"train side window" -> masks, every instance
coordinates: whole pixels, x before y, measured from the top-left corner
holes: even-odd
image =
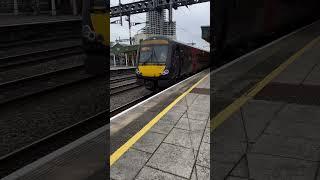
[[[179,49],[177,49],[179,48],[175,49],[174,53],[174,57],[176,61],[179,57]]]
[[[178,65],[179,63],[180,58],[181,56],[179,47],[177,47],[174,52],[174,63]]]

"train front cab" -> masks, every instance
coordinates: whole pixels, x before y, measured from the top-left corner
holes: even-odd
[[[140,46],[137,58],[138,66],[136,70],[136,74],[139,82],[145,85],[147,89],[156,90],[154,89],[158,88],[166,87],[170,85],[177,75],[175,68],[177,68],[177,64],[176,61],[172,61],[172,43],[168,39],[151,38],[153,39],[148,39],[142,42]]]
[[[85,62],[86,70],[89,74],[100,75],[104,75],[108,73],[109,63],[108,59],[109,57],[109,43],[110,39],[109,36],[110,30],[109,23],[110,25],[109,12],[109,0],[87,0],[83,1],[82,24],[83,30],[82,28],[82,33],[83,45],[86,55]]]

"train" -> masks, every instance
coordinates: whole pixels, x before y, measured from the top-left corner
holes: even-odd
[[[210,64],[209,51],[203,50],[177,41],[161,36],[154,36],[156,37],[151,37],[141,42],[138,52],[137,57],[137,62],[136,75],[139,83],[143,83],[147,89],[154,90],[160,88],[164,88],[169,86],[175,83],[180,79],[184,77],[189,76],[205,69],[209,67]]]
[[[109,72],[109,68],[110,64],[109,59],[110,47],[109,49],[110,39],[110,30],[109,26],[110,22],[110,0],[84,0],[82,6],[82,34],[83,48],[85,52],[86,56],[84,64],[85,64],[86,70],[88,74],[97,75],[101,75],[106,76]]]
[[[320,0],[306,0],[302,1],[296,0],[218,0],[211,4],[212,15],[211,22],[212,32],[210,38],[212,53],[212,67],[217,67],[232,60],[269,42],[293,31],[298,28],[312,23],[320,18],[320,13],[319,9],[320,5]]]

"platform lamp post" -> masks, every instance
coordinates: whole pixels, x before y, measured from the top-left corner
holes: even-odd
[[[52,16],[56,16],[56,7],[55,0],[51,0],[51,12]]]
[[[132,37],[131,32],[131,27],[132,25],[130,16],[129,14],[126,20],[128,21],[129,27],[129,33],[130,45],[132,45],[132,40],[131,35]]]
[[[129,17],[129,31],[130,41],[130,45],[132,45],[132,39],[131,35],[132,37],[131,33],[132,35],[131,31],[131,27],[134,26],[146,23],[147,22],[132,22],[132,24]]]

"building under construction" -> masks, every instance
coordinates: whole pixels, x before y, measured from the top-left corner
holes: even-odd
[[[176,22],[170,22],[165,20],[166,18],[166,11],[163,9],[159,11],[150,11],[146,13],[147,24],[145,28],[144,33],[148,35],[149,36],[157,35],[161,35],[169,37],[173,39],[176,39]]]

